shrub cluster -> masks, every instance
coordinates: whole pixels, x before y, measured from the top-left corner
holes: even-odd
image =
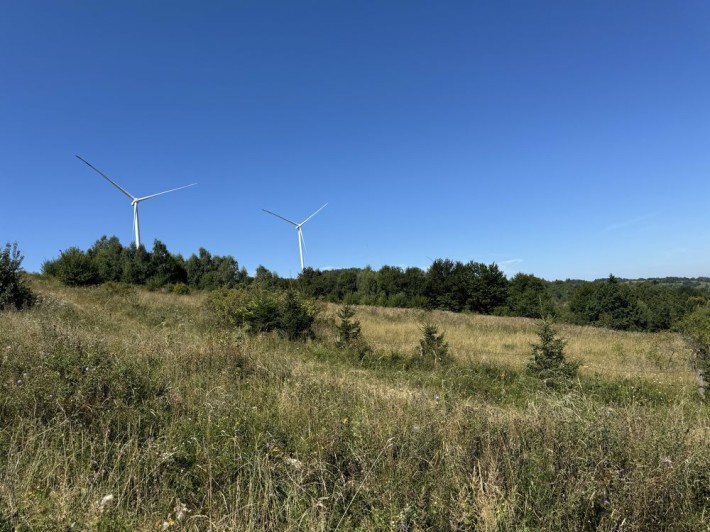
[[[317,309],[313,301],[303,297],[292,291],[266,290],[256,286],[241,289],[223,289],[212,291],[206,301],[206,309],[220,325],[241,327],[253,334],[276,331],[290,340],[303,340],[313,338],[314,334],[312,329],[317,313]]]
[[[18,248],[17,243],[11,244],[7,243],[4,249],[0,251],[0,310],[14,308],[18,310],[32,306],[36,298],[22,277],[22,270],[21,265],[23,258]]]
[[[85,252],[75,247],[63,251],[57,259],[46,261],[42,267],[43,273],[57,277],[64,283],[71,286],[83,286],[111,282],[121,282],[146,286],[150,289],[170,288],[176,293],[188,293],[190,288],[204,289],[229,288],[238,286],[247,279],[246,269],[239,269],[237,261],[231,256],[214,256],[202,248],[186,260],[180,255],[172,255],[160,240],[155,241],[151,253],[142,246],[137,249],[133,246],[124,247],[116,237],[108,238],[104,236]]]
[[[707,393],[707,388],[710,381],[710,306],[704,306],[697,309],[692,313],[687,316],[681,324],[680,328],[693,353],[693,364],[697,373],[699,394],[705,399],[710,399],[710,397]]]

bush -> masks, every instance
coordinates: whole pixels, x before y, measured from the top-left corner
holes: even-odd
[[[681,323],[679,327],[686,341],[689,345],[693,353],[693,366],[697,373],[699,394],[705,399],[709,398],[706,394],[707,384],[710,377],[710,306],[703,306],[690,313]]]
[[[17,243],[11,244],[7,243],[4,250],[0,251],[0,311],[9,308],[14,308],[18,310],[32,306],[35,301],[35,296],[27,285],[22,277],[22,271],[21,264],[23,257],[19,251]]]
[[[243,327],[253,334],[277,331],[290,340],[303,340],[313,338],[314,334],[312,328],[317,312],[313,302],[292,292],[265,290],[257,287],[246,289],[222,289],[211,292],[208,296],[206,303],[207,310],[220,325]]]
[[[72,247],[60,253],[59,258],[52,262],[46,262],[43,266],[43,273],[54,275],[58,278],[65,284],[69,286],[84,286],[98,284],[100,279],[98,270],[89,256],[77,247]]]
[[[576,377],[578,364],[566,360],[564,352],[566,341],[559,336],[548,321],[544,320],[538,332],[539,343],[532,345],[532,358],[527,367],[529,373],[541,379],[548,385],[555,386]]]
[[[313,306],[308,305],[306,301],[299,299],[294,292],[288,291],[283,301],[280,316],[279,330],[290,340],[301,340],[312,339],[314,335],[312,328],[315,318],[316,313]]]
[[[191,291],[188,285],[184,283],[177,283],[171,286],[171,292],[178,295],[189,295]]]

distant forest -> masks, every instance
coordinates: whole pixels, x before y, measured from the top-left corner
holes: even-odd
[[[237,289],[294,290],[313,298],[330,302],[395,307],[430,309],[533,318],[550,317],[562,322],[633,331],[657,331],[671,329],[687,314],[710,299],[710,278],[620,279],[613,276],[597,281],[548,281],[530,274],[518,273],[509,280],[496,264],[485,264],[472,261],[464,263],[447,259],[435,259],[427,270],[384,266],[377,270],[367,267],[323,271],[307,268],[296,279],[284,278],[262,266],[258,267],[253,278],[232,256],[215,256],[203,248],[188,258],[171,254],[163,243],[156,239],[152,251],[121,244],[117,237],[102,237],[86,252],[74,247],[62,252],[57,259],[46,261],[42,266],[43,273],[57,277],[67,285],[82,286],[113,282],[145,285],[148,289],[187,293],[193,290]]]

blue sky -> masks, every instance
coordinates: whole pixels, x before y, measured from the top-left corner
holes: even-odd
[[[431,257],[499,264],[510,276],[520,271],[550,279],[710,275],[710,30],[709,2],[529,1],[482,2],[290,1],[187,2],[153,1],[6,2],[0,22],[0,177],[3,195],[0,223],[1,241],[18,241],[29,272],[71,245],[86,248],[105,233],[132,242],[130,201],[74,157],[80,154],[137,197],[194,182],[199,185],[140,204],[142,241],[150,247],[156,237],[185,257],[203,247],[216,254],[233,256],[252,273],[260,263],[283,276],[297,275],[299,266],[296,230],[260,210],[267,208],[299,222],[327,201],[330,205],[304,226],[307,265],[317,268],[394,265],[428,267]]]

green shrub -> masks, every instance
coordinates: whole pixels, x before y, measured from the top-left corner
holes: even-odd
[[[21,309],[31,307],[35,301],[35,296],[27,285],[22,277],[22,271],[21,264],[23,257],[19,251],[17,243],[11,244],[7,243],[4,250],[0,251],[0,311],[9,308]]]
[[[705,399],[709,399],[706,393],[707,389],[708,380],[710,380],[710,306],[704,306],[698,308],[684,318],[679,327],[685,338],[693,353],[693,366],[697,373],[698,385],[699,394]]]
[[[302,340],[313,338],[313,325],[317,312],[313,302],[292,292],[265,290],[258,287],[252,287],[245,289],[221,289],[210,292],[206,301],[206,307],[208,312],[219,325],[243,327],[253,334],[276,331],[290,340]]]
[[[293,291],[288,291],[281,305],[279,329],[289,340],[301,340],[312,339],[314,335],[312,328],[316,316],[315,308],[306,301],[301,299]]]
[[[528,364],[527,371],[531,374],[541,379],[547,384],[553,386],[560,384],[575,377],[577,372],[578,364],[566,360],[564,352],[566,341],[560,337],[548,321],[544,320],[538,332],[539,343],[532,344],[532,358]]]
[[[190,289],[188,285],[184,283],[177,283],[171,286],[171,292],[178,295],[187,295],[191,293]]]
[[[84,286],[98,284],[100,281],[98,270],[89,256],[77,247],[72,247],[60,253],[59,258],[52,262],[45,262],[43,269],[43,273],[54,275],[58,278],[65,284],[69,286]]]

